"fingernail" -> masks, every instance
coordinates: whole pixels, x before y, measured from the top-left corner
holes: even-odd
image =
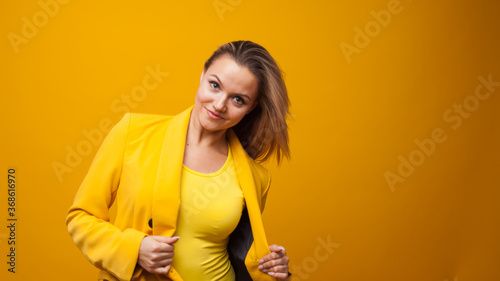
[[[176,236],[171,237],[174,238],[179,238],[180,239],[182,237]]]
[[[262,270],[263,269],[263,265],[259,265],[258,268],[258,269]]]
[[[274,274],[274,272],[268,272],[269,275],[273,276]]]
[[[262,264],[264,261],[263,259],[262,259],[258,262]]]
[[[277,248],[283,251],[285,250],[285,248],[281,246],[280,246]]]

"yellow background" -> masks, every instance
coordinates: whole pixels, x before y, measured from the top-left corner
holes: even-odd
[[[100,122],[117,122],[125,111],[173,115],[193,104],[204,62],[219,45],[234,40],[251,40],[266,47],[285,72],[294,119],[289,122],[292,159],[278,168],[273,162],[267,164],[273,175],[273,184],[264,217],[269,241],[286,247],[294,280],[391,281],[500,280],[500,147],[500,86],[493,87],[489,97],[482,100],[474,99],[480,76],[500,82],[499,1],[374,0],[370,1],[225,0],[181,1],[14,1],[1,1],[0,79],[2,101],[1,120],[1,166],[5,181],[8,167],[17,167],[17,261],[15,274],[7,273],[7,191],[0,191],[0,280],[95,280],[97,272],[74,245],[66,230],[65,215],[99,145],[95,145],[60,178],[53,169],[54,162],[68,166],[67,151],[90,142],[82,131],[100,130]],[[148,67],[169,73],[155,87],[140,98],[126,104],[121,97],[130,97],[134,87],[141,86]],[[418,162],[413,171],[391,185],[384,176],[388,173],[398,174],[398,166],[411,155]],[[432,137],[435,130],[440,130],[446,138],[426,155],[415,143]],[[468,101],[464,116],[452,111]],[[348,45],[357,51],[346,56],[341,47]],[[381,17],[383,25],[376,22],[376,15],[391,15],[390,19]],[[44,10],[43,3],[52,3],[50,14]],[[367,36],[362,40],[359,30]]]

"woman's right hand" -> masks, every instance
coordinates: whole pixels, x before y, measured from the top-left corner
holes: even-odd
[[[175,237],[157,236],[147,236],[142,239],[139,251],[138,263],[142,268],[151,273],[156,274],[167,274],[170,269],[170,265],[172,261],[174,254],[174,243],[178,241],[180,237],[174,236]]]

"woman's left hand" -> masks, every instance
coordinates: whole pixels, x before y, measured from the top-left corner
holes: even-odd
[[[288,276],[288,272],[289,268],[288,265],[289,259],[286,254],[285,248],[274,244],[268,247],[271,251],[271,253],[265,256],[260,260],[260,264],[258,268],[262,271],[276,278],[285,280]]]

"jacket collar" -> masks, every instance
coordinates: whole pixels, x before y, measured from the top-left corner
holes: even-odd
[[[180,200],[180,183],[186,137],[190,118],[194,105],[172,118],[167,128],[164,139],[162,148],[159,159],[157,175],[154,191],[154,199],[152,208],[153,226],[153,235],[173,236],[176,229]],[[253,228],[263,229],[262,220],[256,217],[260,212],[260,203],[256,191],[255,182],[250,168],[248,156],[233,130],[229,129],[227,133],[239,184],[243,192]]]

